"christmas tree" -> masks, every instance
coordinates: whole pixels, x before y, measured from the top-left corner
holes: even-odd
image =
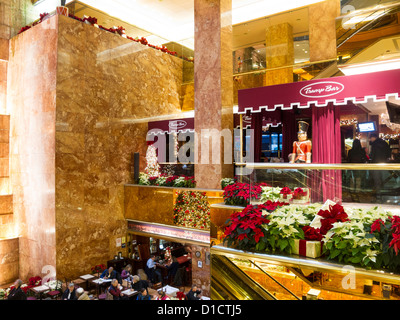
[[[146,161],[147,165],[145,169],[145,173],[150,177],[159,177],[160,175],[160,167],[158,163],[158,157],[157,159],[156,149],[153,145],[149,145],[149,146],[146,153]]]
[[[210,206],[205,192],[189,191],[183,191],[178,193],[177,192],[177,196],[174,207],[174,223],[179,226],[201,229],[210,229]]]

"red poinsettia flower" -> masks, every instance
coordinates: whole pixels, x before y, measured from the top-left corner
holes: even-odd
[[[377,232],[375,231],[380,232],[381,230],[381,226],[384,226],[384,223],[382,219],[378,219],[374,221],[371,226],[371,229],[370,233]]]
[[[321,219],[321,225],[320,232],[323,236],[324,235],[333,227],[333,223],[338,222],[344,222],[349,220],[348,216],[341,205],[337,204],[333,205],[329,205],[329,210],[320,210],[318,213],[319,216],[323,217],[323,219]]]
[[[286,187],[285,187],[281,189],[280,194],[291,194],[292,192],[292,190],[290,188]]]
[[[396,234],[394,233],[392,234],[393,238],[389,244],[389,247],[393,248],[395,250],[395,254],[397,255],[400,248],[400,234]]]
[[[305,240],[314,241],[321,241],[323,236],[322,235],[319,228],[315,228],[308,226],[304,226],[302,229],[304,233],[304,236]]]

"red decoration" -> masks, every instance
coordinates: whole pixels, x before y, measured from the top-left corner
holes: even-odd
[[[324,235],[333,227],[333,223],[338,222],[342,222],[349,221],[348,216],[341,205],[337,204],[333,205],[329,205],[329,210],[320,210],[318,213],[319,216],[323,217],[323,219],[321,219],[321,225],[320,232],[323,236]]]

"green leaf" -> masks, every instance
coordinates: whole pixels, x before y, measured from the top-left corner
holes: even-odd
[[[275,241],[276,243],[275,239],[276,241],[275,237],[271,237],[269,238],[268,239],[269,243],[273,249],[274,247],[275,249]]]
[[[258,245],[258,249],[259,251],[263,251],[264,250],[266,246],[264,242],[260,242],[256,245]]]
[[[353,257],[349,259],[351,262],[356,264],[361,262],[363,257],[360,255]]]
[[[338,256],[341,252],[341,250],[335,249],[333,249],[330,254],[330,258],[333,259]]]
[[[279,245],[281,251],[285,251],[284,250],[287,246],[288,245],[288,241],[287,239],[283,239],[278,241]]]
[[[342,249],[346,248],[347,244],[347,241],[342,241],[336,246],[338,249]]]

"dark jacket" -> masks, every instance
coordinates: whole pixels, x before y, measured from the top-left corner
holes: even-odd
[[[147,294],[148,295],[143,296],[142,293],[139,293],[137,296],[137,300],[151,300],[151,296]]]
[[[67,289],[63,292],[61,300],[62,299],[63,300],[67,299],[68,300],[76,300],[77,299],[76,294],[76,290],[74,289],[71,293],[70,298],[68,299],[69,292],[70,292],[69,289]]]
[[[111,275],[109,274],[109,270],[107,269],[105,269],[100,276],[100,278],[108,277],[108,278],[112,279],[116,278],[116,272],[114,269],[111,273]]]
[[[172,264],[171,265],[167,267],[168,271],[168,275],[171,275],[173,277],[175,276],[179,267],[180,266],[178,262],[172,262]]]
[[[383,139],[379,138],[378,138],[373,142],[371,144],[371,160],[374,164],[375,163],[387,162],[391,155],[391,150],[389,145]]]
[[[111,285],[108,290],[109,290],[109,292],[113,297],[114,300],[119,300],[121,296],[121,290],[117,287],[115,287]]]
[[[132,283],[132,288],[136,291],[140,292],[143,287],[144,289],[148,290],[148,282],[144,280],[139,280],[138,282],[134,283]]]
[[[349,150],[348,155],[348,162],[353,163],[366,163],[367,161],[367,157],[366,153],[364,149],[353,149],[353,148]]]
[[[202,292],[199,290],[196,291],[190,290],[187,294],[186,296],[188,300],[200,300],[200,297],[197,296]]]
[[[13,288],[10,292],[8,296],[7,300],[27,300],[27,297],[24,291],[19,287],[17,288]]]

